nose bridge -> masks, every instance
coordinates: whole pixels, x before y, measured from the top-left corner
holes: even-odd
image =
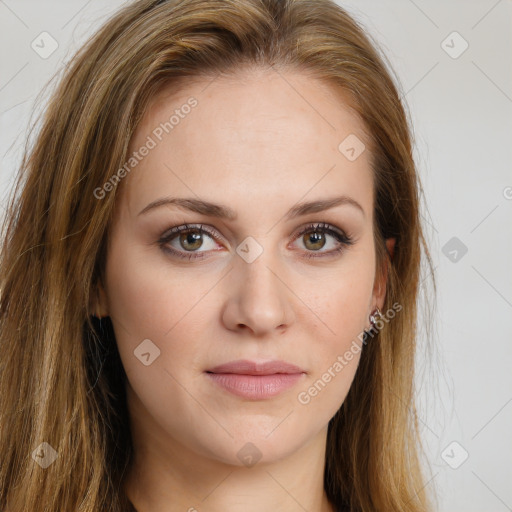
[[[246,239],[238,248],[231,279],[237,282],[230,289],[226,311],[226,319],[232,328],[243,325],[258,333],[277,328],[290,321],[292,317],[289,293],[285,284],[285,280],[281,270],[282,266],[277,263],[279,259],[270,248],[263,249],[262,245],[255,241]]]
[[[265,257],[261,256],[252,263],[247,263],[243,261],[238,262],[237,267],[237,274],[241,280],[242,286],[240,290],[247,293],[247,299],[258,299],[265,298],[272,299],[281,298],[282,292],[281,288],[282,282],[275,276],[279,272],[270,257]]]

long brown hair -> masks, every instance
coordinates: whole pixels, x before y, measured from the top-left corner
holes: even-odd
[[[246,65],[308,73],[342,91],[365,124],[370,137],[375,198],[374,233],[378,267],[388,260],[389,271],[384,312],[398,302],[403,310],[365,345],[354,381],[344,403],[329,424],[324,481],[329,500],[337,507],[349,507],[351,511],[420,512],[431,510],[421,466],[422,451],[414,403],[414,362],[420,261],[432,264],[420,221],[419,204],[421,189],[412,154],[411,128],[395,82],[378,48],[354,19],[331,0],[138,0],[124,7],[109,20],[74,57],[51,99],[35,142],[25,153],[2,233],[0,271],[0,509],[12,512],[43,511],[123,512],[128,504],[121,484],[133,457],[124,389],[125,376],[108,319],[100,325],[92,320],[91,302],[103,273],[108,239],[117,188],[98,200],[96,191],[123,167],[131,138],[153,95],[167,84],[183,85],[186,77],[205,77],[233,73]],[[390,260],[383,240],[396,237],[394,257]],[[57,455],[45,469],[36,461]]]

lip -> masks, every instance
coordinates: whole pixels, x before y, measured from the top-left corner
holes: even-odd
[[[292,374],[305,373],[305,370],[293,364],[280,360],[275,360],[259,362],[243,359],[245,360],[238,360],[219,365],[211,369],[206,372],[213,373],[252,375]]]
[[[278,395],[297,384],[306,374],[305,370],[295,365],[282,361],[277,360],[261,362],[246,360],[238,360],[217,366],[205,372],[208,377],[228,392],[241,397],[252,400],[262,400]]]

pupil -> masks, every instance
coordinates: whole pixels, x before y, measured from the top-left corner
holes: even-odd
[[[307,236],[307,240],[306,247],[310,241],[313,245],[318,245],[316,246],[318,247],[313,247],[313,249],[317,249],[322,248],[324,244],[323,233],[315,232]],[[321,246],[318,246],[319,242]]]
[[[182,246],[186,249],[188,245],[188,249],[197,249],[201,247],[202,243],[201,237],[201,233],[197,232],[191,232],[183,234],[181,240]]]

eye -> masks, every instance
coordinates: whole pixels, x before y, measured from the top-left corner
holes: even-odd
[[[212,241],[220,238],[203,225],[194,225],[184,224],[186,225],[177,226],[166,232],[158,242],[162,250],[180,258],[188,259],[203,258],[206,251],[215,250],[216,244]],[[210,243],[204,243],[205,234],[210,239]],[[198,251],[202,248],[207,249],[204,251]]]
[[[203,225],[194,225],[186,224],[169,229],[157,242],[164,252],[176,257],[190,260],[204,258],[206,253],[213,250],[217,250],[215,241],[220,242],[220,238],[213,230]],[[326,223],[309,224],[293,237],[303,244],[306,258],[319,257],[327,257],[335,255],[354,243],[353,239],[342,231]],[[205,243],[205,236],[211,241]],[[326,247],[330,250],[321,251]]]
[[[298,241],[302,243],[307,253],[303,256],[307,258],[316,257],[328,257],[339,253],[347,247],[354,243],[353,239],[342,231],[328,224],[322,223],[311,224],[301,230],[296,236]],[[332,249],[322,251],[326,246]],[[329,238],[334,239],[329,242]]]

